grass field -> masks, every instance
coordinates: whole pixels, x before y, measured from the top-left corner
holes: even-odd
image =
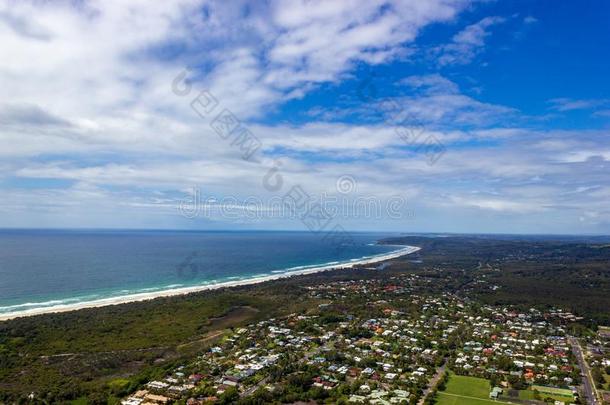
[[[563,396],[572,397],[572,393],[570,389],[566,389],[536,385],[534,385],[530,388],[533,390],[537,390],[542,394],[549,394]]]
[[[573,402],[573,396],[566,396],[548,393],[540,392],[539,400],[543,400],[546,398],[551,398],[558,401],[565,402],[569,402],[569,403]],[[528,400],[535,400],[534,390],[519,390],[519,399]]]
[[[502,404],[505,402],[496,401],[489,399],[490,387],[488,380],[474,377],[460,376],[451,373],[446,386],[446,390],[437,392],[436,401],[438,405],[483,405]]]
[[[490,385],[488,380],[480,378],[456,375],[451,373],[444,392],[458,395],[467,396],[485,399],[489,399]]]
[[[530,400],[534,400],[535,395],[534,391],[530,390],[519,390],[519,399]]]
[[[547,398],[551,398],[558,401],[571,403],[574,399],[572,392],[570,390],[552,387],[541,386],[537,385],[533,385],[530,390],[520,391],[519,397],[523,399],[530,399],[530,396],[533,400],[534,390],[538,390],[541,399]]]

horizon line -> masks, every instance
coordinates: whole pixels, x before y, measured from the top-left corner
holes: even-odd
[[[179,228],[126,228],[104,227],[4,227],[0,226],[0,231],[17,231],[21,230],[36,231],[153,231],[176,232],[280,232],[303,233],[313,233],[308,230],[282,229],[201,229]],[[465,232],[443,231],[408,231],[386,230],[350,230],[349,233],[384,233],[401,234],[401,236],[420,235],[441,235],[464,236],[553,236],[604,237],[610,237],[610,234],[596,233],[530,233],[526,232],[522,233],[482,232]]]

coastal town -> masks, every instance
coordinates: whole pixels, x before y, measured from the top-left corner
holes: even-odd
[[[0,405],[610,405],[610,1],[550,0],[359,0],[0,0],[0,292]]]
[[[600,330],[597,334],[584,333],[571,327],[580,318],[561,308],[546,309],[484,305],[467,297],[444,292],[430,293],[430,279],[413,274],[402,274],[389,278],[344,281],[303,286],[306,294],[318,304],[304,312],[265,320],[229,329],[195,358],[170,370],[161,378],[145,382],[120,402],[124,405],[238,403],[243,404],[288,403],[425,404],[453,405],[507,403],[530,405],[548,403],[557,405],[589,403],[595,405],[607,402],[610,335],[609,330]]]

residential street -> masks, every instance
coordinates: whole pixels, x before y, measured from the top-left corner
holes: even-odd
[[[267,376],[258,383],[247,389],[242,393],[241,392],[240,397],[246,397],[252,395],[257,390],[265,385],[270,380],[270,376]]]
[[[442,366],[437,369],[435,374],[431,379],[428,385],[424,391],[417,405],[423,405],[425,399],[428,394],[429,393],[436,387],[440,379],[444,373],[446,369],[446,365],[445,362]]]

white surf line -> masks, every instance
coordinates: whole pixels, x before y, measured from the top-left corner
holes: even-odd
[[[88,308],[92,308],[151,300],[157,298],[181,295],[223,288],[249,285],[302,275],[311,274],[332,270],[348,269],[357,266],[371,264],[386,261],[417,252],[422,248],[414,246],[400,245],[388,245],[392,246],[404,246],[398,250],[355,261],[309,268],[301,270],[290,271],[240,280],[232,280],[219,283],[178,288],[145,293],[139,293],[116,297],[112,297],[77,303],[65,304],[48,307],[37,308],[0,314],[0,321],[29,316],[51,313],[65,312]]]

